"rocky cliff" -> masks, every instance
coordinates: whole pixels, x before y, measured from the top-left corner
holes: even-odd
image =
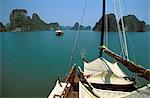
[[[61,28],[59,25],[59,23],[52,23],[48,24],[48,25],[51,30],[57,30],[57,28]]]
[[[145,27],[146,26],[144,21],[141,21],[138,19],[137,18],[135,15],[129,15],[127,16],[123,16],[123,22],[124,20],[125,28],[128,30],[126,31],[133,32],[143,32],[146,30],[144,29]],[[121,22],[121,21],[120,19],[119,23],[121,27],[122,27]],[[121,28],[121,29],[122,29],[122,28]]]
[[[144,31],[150,31],[150,25],[146,25],[144,29]]]
[[[137,19],[135,15],[129,15],[127,16],[123,16],[123,20],[125,25],[126,31],[131,32],[143,32],[147,30],[148,30],[148,25],[147,27],[144,21],[139,21],[141,20]],[[117,32],[118,31],[117,28],[117,23],[116,18],[114,14],[109,14],[104,16],[107,17],[108,21],[107,24],[108,22],[108,32]],[[93,28],[94,31],[101,31],[102,29],[102,18],[100,18],[100,19]],[[121,20],[119,20],[120,29],[122,30]]]
[[[86,27],[82,25],[80,25],[80,30],[91,30],[91,27],[89,26]],[[69,29],[71,30],[78,30],[79,24],[77,21],[74,26]]]
[[[32,16],[33,17],[27,16],[27,11],[23,9],[15,9],[15,11],[14,9],[10,15],[10,23],[8,29],[9,31],[10,29],[10,31],[15,29],[18,28],[22,31],[37,31],[44,30],[48,30],[52,28],[54,29],[58,28],[59,24],[57,23],[52,23],[48,24],[46,23],[42,20],[40,18],[38,15],[39,14],[34,13]],[[55,25],[56,24],[58,25]]]
[[[16,9],[15,11],[14,9],[10,15],[10,23],[9,30],[13,30],[17,28],[21,28],[23,32],[24,31],[26,30],[23,28],[29,28],[30,24],[29,26],[30,19],[31,18],[27,16],[27,11],[23,9]]]
[[[4,25],[0,22],[0,32],[2,32],[6,31],[6,29]]]
[[[116,18],[114,14],[107,14],[105,15],[105,20],[107,18],[108,20],[107,20],[108,22],[107,23],[108,25],[107,25],[108,27],[107,27],[108,28],[108,32],[116,32],[117,31],[117,21],[116,21]],[[94,31],[101,31],[102,30],[102,18],[99,20],[99,22],[96,23],[96,25],[93,28]],[[105,25],[105,28],[106,28],[106,25]],[[106,29],[105,30],[106,31]],[[106,23],[105,24],[106,24]]]
[[[32,16],[32,19],[29,21],[31,22],[30,25],[30,30],[33,31],[45,30],[49,30],[50,29],[47,23],[46,23],[42,20],[40,18],[35,12]]]

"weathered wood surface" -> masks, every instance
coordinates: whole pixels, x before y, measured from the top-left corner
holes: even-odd
[[[120,56],[121,55],[116,54],[107,48],[108,47],[103,46],[99,48],[102,50],[104,51],[102,52],[104,52],[108,55],[115,59],[127,67],[129,67],[127,68],[133,72],[135,72],[135,73],[149,81],[150,81],[150,69],[146,69],[142,67],[139,65],[138,65],[131,61],[127,60]]]

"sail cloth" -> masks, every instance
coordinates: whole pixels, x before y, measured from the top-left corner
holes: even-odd
[[[70,87],[71,86],[69,82],[69,84],[61,82],[59,84],[59,80],[58,79],[54,88],[48,97],[49,98],[58,98],[62,97],[66,87]]]
[[[111,63],[105,59],[103,58],[98,58],[94,60],[91,62],[86,63],[88,62],[84,62],[84,75],[92,75],[104,72],[104,71],[108,71],[109,70],[113,72],[117,77],[126,77],[126,76],[119,67],[117,63],[118,62],[112,63]]]
[[[88,63],[84,61],[84,75],[90,75],[95,74],[100,72],[105,71],[108,69],[106,65],[105,67],[105,65],[101,59],[99,58],[98,58],[90,62],[88,62]]]
[[[90,83],[98,85],[99,84],[103,84],[110,85],[108,84],[115,85],[128,85],[133,83],[133,82],[123,79],[125,78],[119,77],[118,77],[110,71],[107,71],[94,75],[91,76],[86,78],[86,80]]]
[[[146,69],[138,65],[131,61],[127,60],[116,54],[110,50],[106,47],[105,46],[101,46],[100,49],[104,51],[105,53],[118,61],[127,67],[128,67],[128,69],[134,72],[140,76],[144,78],[145,78],[145,79],[150,81],[150,70],[148,69]]]
[[[79,80],[79,98],[98,98],[92,94]]]
[[[149,91],[150,87],[150,84],[147,85],[143,87],[138,89],[131,92],[128,92],[116,91],[102,90],[93,88],[94,95],[95,93],[96,95],[101,97],[99,98],[149,98],[150,94],[150,89]]]
[[[112,63],[111,63],[105,59],[103,58],[98,58],[96,59],[91,62],[84,62],[84,76],[86,76],[87,80],[89,83],[104,84],[118,84],[122,85],[131,84],[134,82],[129,81],[124,79],[124,77],[127,77],[127,75],[125,75],[119,67],[117,63],[118,62]]]
[[[103,90],[93,88],[94,95],[95,94],[98,96],[100,96],[100,98],[123,98],[119,96],[125,96],[125,95],[129,93],[127,92],[117,91]],[[138,97],[137,96],[137,98],[138,98]]]

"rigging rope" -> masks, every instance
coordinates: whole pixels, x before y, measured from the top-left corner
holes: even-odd
[[[122,11],[121,2],[120,0],[113,0],[114,4],[115,11],[116,15],[118,21],[117,24],[119,35],[120,42],[121,46],[121,51],[122,49],[120,56],[123,52],[123,57],[124,57],[128,60],[129,60],[128,55],[128,51],[126,38],[125,29],[125,25],[124,24]],[[122,28],[122,32],[119,24],[119,20],[118,16],[120,15],[121,24]],[[118,3],[115,2],[119,1],[118,2]]]
[[[136,59],[135,54],[136,56],[134,49],[134,45],[132,41],[132,40],[128,34],[129,33],[126,33],[127,37],[128,38],[130,43],[131,43],[131,46],[132,50],[131,50],[133,54],[133,61],[136,62]]]
[[[131,45],[133,56],[133,61],[136,62],[136,58],[135,55],[136,55],[134,50],[134,46],[133,42],[128,34],[129,33],[126,33],[127,37],[128,40],[129,38],[129,43],[130,41]],[[124,6],[124,13],[127,13],[127,9],[125,0],[123,0]],[[129,22],[127,18],[125,25],[127,28],[126,28],[128,31],[128,26]]]
[[[117,23],[117,27],[119,35],[120,44],[121,48],[121,52],[120,55],[124,54],[123,55],[123,58],[124,56],[125,58],[124,53],[123,50],[124,52],[124,47],[123,40],[120,27],[119,22],[119,16],[118,18],[119,14],[118,16],[119,12],[118,14],[117,11],[118,13],[117,8],[116,0],[113,0],[114,8],[114,9],[116,15]]]
[[[69,61],[68,71],[68,73],[72,62],[72,61],[75,50],[77,43],[80,29],[81,24],[83,21],[84,16],[87,3],[87,0],[85,0],[84,3],[82,11],[82,13],[78,27],[75,38],[73,47]],[[78,44],[79,46],[79,43]]]
[[[125,49],[126,59],[129,60],[128,55],[127,43],[126,39],[125,30],[124,26],[125,28],[124,24],[122,12],[121,2],[122,1],[118,0],[119,1],[119,5],[121,17],[122,28],[123,32],[124,45],[125,46],[124,49]]]

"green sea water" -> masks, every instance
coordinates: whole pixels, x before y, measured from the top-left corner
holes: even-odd
[[[59,74],[62,80],[63,80],[68,70],[69,59],[71,55],[72,50],[75,38],[76,31],[71,31],[67,30],[69,31],[64,31],[64,36],[56,36],[54,31],[27,32],[6,32],[0,33],[1,43],[0,47],[1,51],[0,59],[1,65],[1,91],[0,95],[3,97],[19,97],[17,98],[24,97],[38,97],[42,98],[42,97],[46,98],[54,86],[56,80]],[[146,68],[150,68],[150,32],[129,32],[127,35],[129,54],[130,59],[143,66]],[[99,51],[100,33],[91,31],[80,31],[78,40],[76,50],[73,56],[72,64],[76,63],[79,66],[83,67],[81,55],[85,57],[89,60],[92,60],[98,57]],[[113,33],[109,33],[108,40],[109,38],[108,46],[109,48],[119,54],[121,51],[119,41],[118,33],[111,32]],[[120,65],[123,70],[130,76],[138,80],[138,85],[143,85],[147,83],[145,80],[138,77],[134,74],[129,71],[124,66]]]

